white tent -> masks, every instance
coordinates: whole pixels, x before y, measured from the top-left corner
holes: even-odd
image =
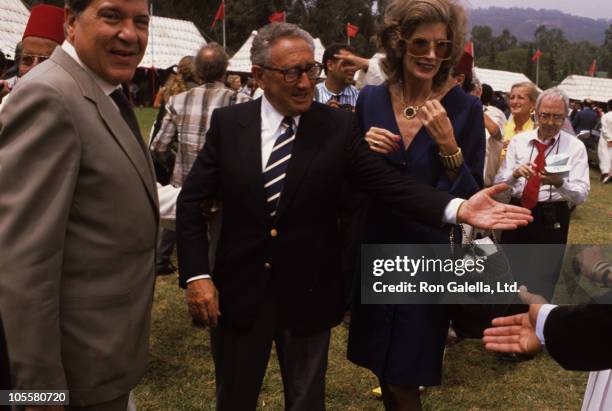
[[[233,72],[250,73],[251,71],[250,50],[252,45],[253,40],[257,33],[257,31],[252,31],[249,37],[229,61],[228,70],[229,71]]]
[[[576,75],[570,75],[561,82],[558,87],[565,91],[571,99],[579,100],[583,100],[588,98],[594,101],[601,102],[606,102],[612,98],[612,79],[591,77]]]
[[[249,37],[229,61],[228,71],[242,73],[251,73],[251,67],[250,52],[253,40],[253,38],[257,35],[257,31],[252,31]],[[315,60],[321,62],[323,55],[325,49],[319,38],[314,39],[315,49]]]
[[[512,85],[521,82],[532,82],[525,74],[521,73],[489,69],[474,67],[474,71],[481,83],[490,85],[494,91],[510,92]]]
[[[182,57],[189,55],[195,56],[197,52],[206,42],[193,22],[156,16],[152,16],[150,23],[148,45],[140,67],[164,69],[177,64]]]
[[[21,0],[0,0],[0,49],[9,59],[14,59],[14,48],[21,39],[30,14],[29,9],[23,4]]]

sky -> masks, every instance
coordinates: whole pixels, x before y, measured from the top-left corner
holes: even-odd
[[[472,6],[474,8],[485,8],[490,6],[494,6],[508,8],[515,7],[542,9],[556,9],[573,15],[596,18],[612,19],[612,0],[505,0],[501,1],[497,0],[463,0],[462,2]]]

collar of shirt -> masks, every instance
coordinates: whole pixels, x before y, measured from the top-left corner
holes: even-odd
[[[345,95],[350,86],[351,85],[346,86],[340,93],[337,93],[333,92],[326,87],[326,83],[324,80],[321,84],[321,87],[328,93],[333,96],[338,96],[338,98]]]
[[[224,83],[219,81],[217,81],[213,82],[204,83],[199,87],[208,88],[206,89],[217,88],[226,88],[225,84]]]
[[[535,129],[536,132],[533,137],[529,140],[529,144],[534,145],[535,145],[535,142],[545,143],[547,146],[547,148],[550,147],[555,144],[555,143],[559,137],[561,132],[558,133],[553,137],[544,141],[540,140],[538,137],[537,130],[539,129]]]
[[[518,126],[513,117],[512,120],[513,128],[518,135],[519,132],[528,131],[534,129],[534,123],[531,118],[531,116],[529,116],[528,120],[523,124],[521,129],[519,131]]]
[[[106,95],[110,95],[114,91],[120,87],[120,85],[113,85],[100,77],[81,61],[73,45],[66,40],[65,40],[61,46],[64,51],[71,57],[90,75],[91,75],[95,82],[101,89]]]
[[[261,114],[262,132],[265,130],[269,130],[274,133],[280,128],[282,121],[284,117],[269,101],[264,94],[262,98],[261,107]],[[293,117],[294,122],[296,131],[299,125],[300,115]]]
[[[262,97],[261,106],[261,146],[262,166],[262,170],[264,169],[270,156],[276,140],[284,130],[280,128],[284,116],[275,109],[264,94]],[[293,117],[295,126],[295,130],[297,130],[299,123],[300,115]]]

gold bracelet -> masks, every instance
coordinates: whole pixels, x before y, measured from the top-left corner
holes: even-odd
[[[462,151],[459,146],[456,153],[451,155],[443,155],[442,153],[438,153],[442,162],[443,167],[448,170],[452,171],[456,171],[460,168],[464,161]]]

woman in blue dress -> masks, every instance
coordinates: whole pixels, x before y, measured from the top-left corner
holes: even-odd
[[[385,12],[385,24],[378,36],[387,54],[381,65],[389,80],[380,86],[368,86],[361,91],[356,109],[366,139],[371,148],[404,174],[463,198],[468,198],[482,187],[485,150],[485,137],[482,105],[477,98],[465,94],[460,87],[447,87],[450,68],[456,64],[462,52],[466,24],[464,10],[452,0],[393,0]],[[446,307],[441,305],[362,305],[358,303],[353,307],[349,338],[348,357],[352,362],[372,370],[380,380],[386,410],[421,409],[419,386],[439,385],[441,381],[442,359],[449,323]],[[433,228],[405,220],[374,198],[369,198],[363,243],[399,244],[448,244],[451,226]]]

